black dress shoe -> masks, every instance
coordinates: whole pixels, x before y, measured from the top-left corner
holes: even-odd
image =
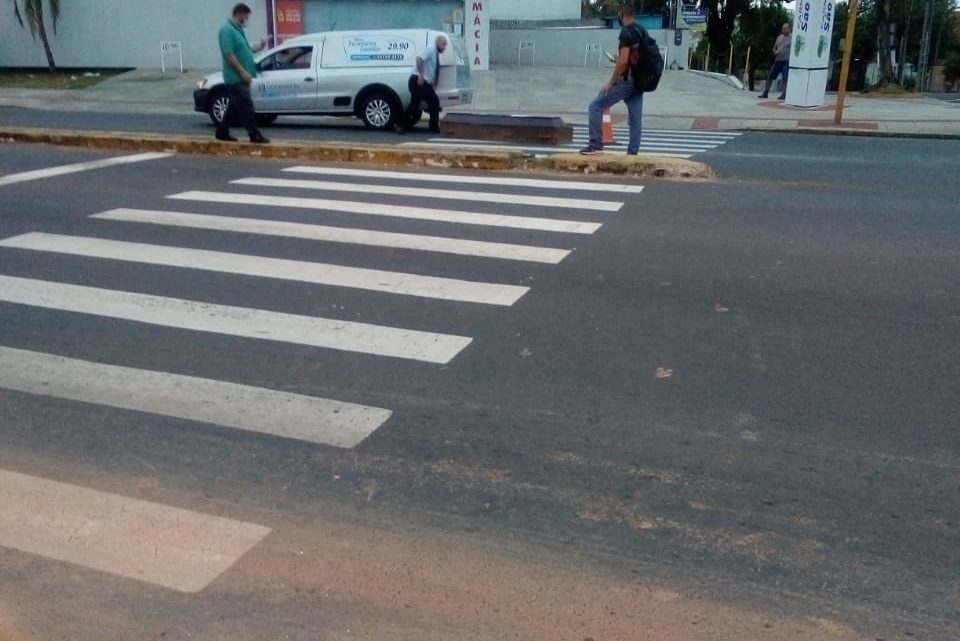
[[[250,136],[250,142],[254,144],[266,144],[271,143],[269,139],[261,135]]]
[[[216,140],[228,142],[236,142],[239,140],[228,133],[224,134],[217,133],[215,136]]]
[[[407,133],[407,128],[399,124],[396,124],[394,128],[397,133],[402,135]]]

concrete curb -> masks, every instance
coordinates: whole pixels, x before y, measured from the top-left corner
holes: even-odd
[[[219,155],[225,156],[285,159],[306,161],[367,163],[392,166],[435,167],[494,170],[512,169],[515,161],[512,156],[504,153],[436,152],[429,150],[406,150],[388,146],[358,145],[347,143],[293,143],[279,142],[266,145],[258,145],[242,142],[222,142],[207,138],[179,136],[173,137],[159,135],[38,129],[0,128],[0,139],[22,142],[44,143],[93,149],[110,149]]]
[[[362,145],[348,142],[294,143],[279,141],[266,145],[258,145],[242,142],[222,142],[205,137],[126,133],[0,127],[0,141],[42,143],[91,149],[168,152],[320,162],[359,163],[392,167],[471,169],[492,171],[515,170],[541,170],[642,177],[707,178],[717,175],[707,164],[696,161],[654,156],[632,157],[622,156],[588,157],[575,154],[560,154],[539,160],[518,154],[451,151],[448,147],[402,149],[388,145]]]
[[[694,74],[717,80],[729,85],[734,88],[740,90],[745,90],[745,87],[739,79],[731,75],[715,72],[709,72],[698,70],[688,69],[687,71]]]

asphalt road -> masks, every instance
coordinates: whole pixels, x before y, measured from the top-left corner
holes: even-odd
[[[0,470],[268,527],[272,532],[202,590],[190,594],[10,546],[0,549],[0,639],[348,639],[950,639],[960,637],[960,435],[960,292],[956,193],[958,143],[747,134],[709,154],[725,178],[708,182],[648,182],[642,193],[591,192],[370,177],[293,175],[274,162],[176,156],[1,186],[0,240],[41,233],[69,236],[59,248],[0,246],[0,277],[66,284],[473,338],[445,364],[186,329],[116,318],[107,306],[84,313],[13,301],[12,286],[0,287],[0,347],[122,367],[228,382],[387,409],[393,415],[353,448],[345,448],[66,398],[55,391],[0,391]],[[115,208],[196,213],[574,250],[557,265],[349,243],[89,218]],[[530,288],[512,306],[375,291],[384,275],[348,287],[214,271],[196,254],[182,267],[147,263],[158,252],[149,245],[216,251]],[[173,200],[168,196],[194,190],[357,202],[368,213],[381,205],[603,223],[594,234],[574,234],[288,207]],[[101,158],[95,152],[0,144],[3,175]],[[78,236],[138,243],[124,261],[76,255]],[[230,183],[250,177],[336,181],[349,191]],[[493,193],[583,200],[562,206],[482,202]],[[400,188],[476,190],[473,200],[403,195]],[[624,204],[617,213],[584,209],[599,200]]]

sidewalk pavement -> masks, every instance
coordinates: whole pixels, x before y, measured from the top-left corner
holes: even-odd
[[[741,130],[814,131],[960,138],[960,104],[926,97],[902,98],[882,98],[848,93],[842,126],[833,125],[835,96],[828,93],[826,106],[810,109],[789,107],[776,100],[759,100],[756,93],[735,88],[725,77],[693,71],[666,71],[657,91],[645,96],[644,123],[645,128]],[[486,72],[473,72],[475,95],[473,105],[456,109],[481,113],[555,115],[572,124],[586,124],[586,106],[611,73],[609,68],[593,69],[529,66],[502,66]],[[191,114],[193,84],[210,70],[163,74],[152,68],[125,73],[83,90],[33,90],[0,88],[0,106],[67,111],[83,111]],[[613,109],[615,120],[625,119],[625,108],[621,104]]]

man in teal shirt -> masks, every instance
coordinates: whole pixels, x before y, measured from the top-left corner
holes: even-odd
[[[217,127],[215,136],[218,141],[237,141],[230,134],[229,128],[233,124],[244,127],[247,131],[251,143],[265,143],[269,142],[257,128],[256,115],[251,93],[251,83],[257,72],[253,54],[266,46],[264,39],[253,49],[248,42],[244,30],[247,21],[252,12],[249,6],[239,2],[233,9],[231,17],[221,28],[218,35],[220,49],[223,59],[223,76],[229,99],[229,106],[221,122]]]

